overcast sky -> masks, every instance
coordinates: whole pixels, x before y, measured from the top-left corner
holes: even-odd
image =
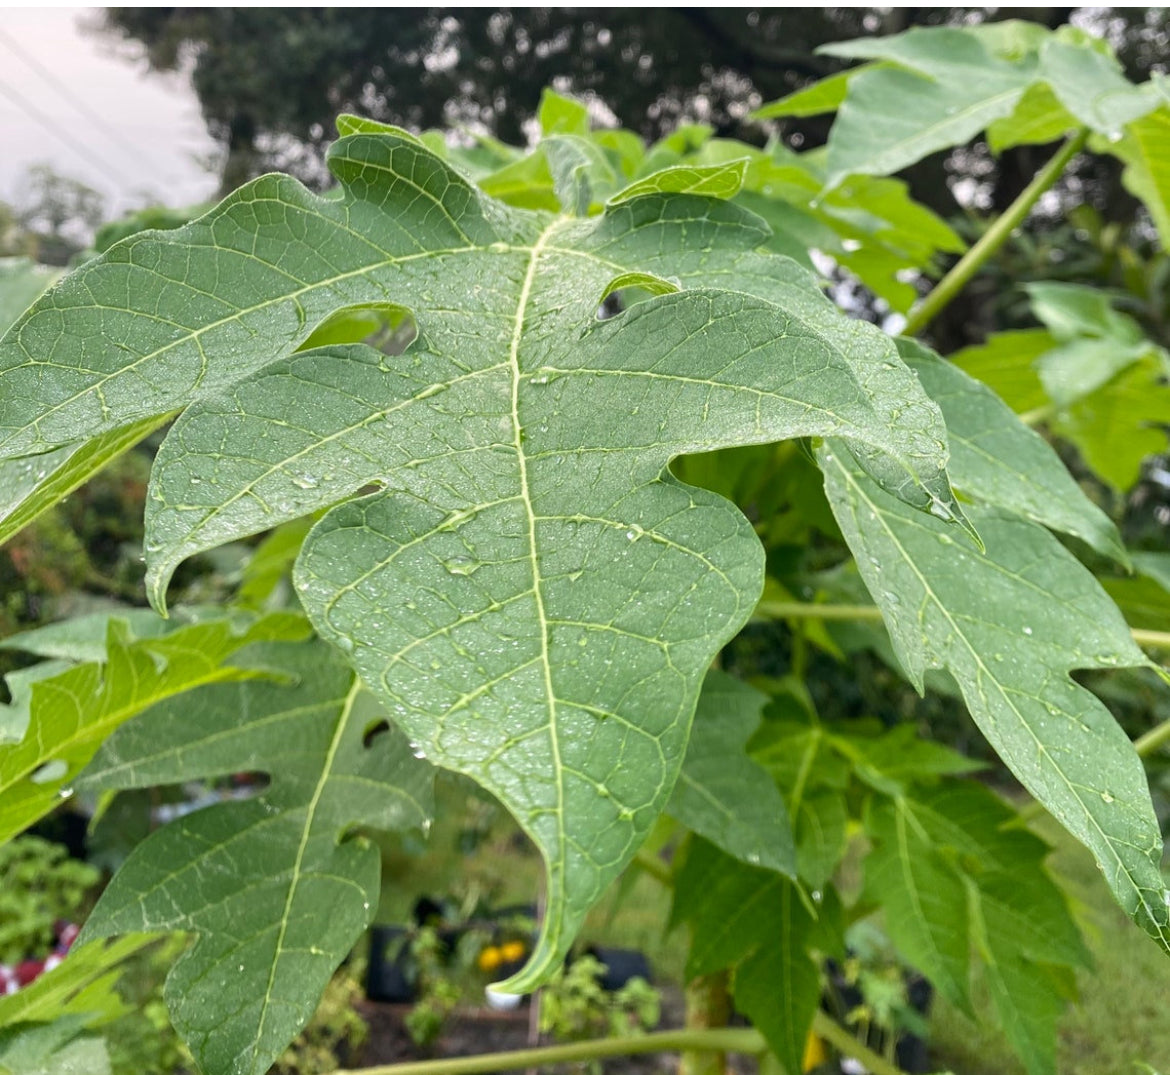
[[[48,162],[60,173],[87,183],[107,196],[107,217],[143,203],[148,192],[154,201],[180,207],[213,196],[218,180],[198,163],[215,148],[202,123],[196,98],[183,78],[144,73],[145,64],[120,57],[112,39],[81,31],[80,24],[96,20],[100,9],[66,8],[0,8],[0,201],[18,198],[21,180],[29,164]]]

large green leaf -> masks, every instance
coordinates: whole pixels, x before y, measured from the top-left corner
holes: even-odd
[[[820,452],[830,502],[867,585],[884,616],[901,663],[917,686],[928,667],[945,667],[953,675],[976,722],[1008,766],[1065,827],[1093,852],[1119,902],[1149,934],[1170,950],[1170,911],[1160,870],[1162,842],[1141,763],[1125,735],[1102,704],[1068,675],[1072,669],[1146,664],[1118,610],[1089,573],[1043,527],[989,508],[970,509],[986,547],[985,554],[963,546],[932,516],[906,511],[865,477],[844,446],[835,443]]]
[[[915,29],[886,38],[869,38],[826,46],[819,51],[838,56],[883,60],[900,66],[880,66],[860,71],[851,80],[830,135],[827,183],[834,187],[851,173],[882,175],[894,173],[934,151],[965,143],[994,121],[1011,113],[1035,75],[1036,59],[1030,55],[1015,63],[998,56],[976,33],[953,28]]]
[[[667,808],[671,815],[725,852],[743,861],[793,876],[795,872],[793,835],[784,802],[771,776],[745,753],[747,742],[759,724],[761,710],[768,696],[724,673],[711,670],[704,681],[683,766]]]
[[[258,673],[224,663],[235,651],[255,642],[286,638],[303,638],[308,631],[302,617],[276,612],[259,619],[228,619],[192,625],[161,637],[132,639],[125,623],[112,619],[109,624],[105,660],[83,663],[32,682],[27,715],[27,732],[19,742],[0,746],[0,842],[10,839],[72,795],[75,778],[106,737],[126,720],[158,702],[201,685],[253,676]]]
[[[417,826],[429,820],[433,768],[415,758],[412,748],[335,650],[316,642],[265,648],[262,665],[282,678],[211,686],[171,703],[161,704],[111,736],[77,784],[98,791],[223,776],[242,769],[269,772],[273,783],[256,798],[204,808],[155,832],[132,853],[103,894],[84,929],[82,939],[167,930],[194,932],[198,939],[168,974],[166,996],[173,1020],[204,1070],[262,1075],[313,1014],[326,983],[371,921],[377,906],[381,865],[377,848],[362,838],[338,840],[344,831],[358,824],[387,829]]]
[[[746,520],[727,501],[676,482],[665,469],[676,454],[799,436],[845,436],[878,481],[917,505],[960,516],[942,469],[946,451],[942,418],[882,333],[841,316],[818,291],[813,278],[787,259],[755,252],[767,235],[758,218],[727,202],[669,192],[631,198],[586,221],[517,210],[487,199],[413,138],[390,132],[349,136],[333,146],[329,163],[344,186],[339,199],[318,199],[287,178],[262,177],[202,219],[165,235],[133,237],[77,271],[0,341],[0,422],[10,454],[97,435],[115,423],[188,405],[159,452],[148,503],[149,590],[158,605],[174,565],[190,553],[329,507],[304,544],[296,574],[300,596],[320,634],[339,645],[398,722],[436,763],[471,775],[509,806],[547,858],[550,897],[540,946],[514,988],[534,986],[566,950],[585,911],[629,859],[668,798],[680,765],[701,680],[714,653],[748,618],[762,583],[760,548]],[[290,353],[337,309],[381,303],[410,309],[420,336],[400,357],[357,344]],[[595,193],[589,155],[575,163],[570,135],[545,142],[552,175],[578,212]],[[636,272],[682,285],[599,324],[596,310],[611,281]]]

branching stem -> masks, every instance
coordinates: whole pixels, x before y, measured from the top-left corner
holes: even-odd
[[[902,334],[912,336],[922,331],[957,295],[977,272],[1009,238],[1013,230],[1021,224],[1037,201],[1057,180],[1074,156],[1084,147],[1089,131],[1083,129],[1071,136],[1006,210],[951,269],[940,282],[910,313]]]

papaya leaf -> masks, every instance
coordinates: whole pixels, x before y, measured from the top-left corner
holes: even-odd
[[[1125,78],[1121,66],[1114,57],[1087,46],[1073,43],[1054,36],[1045,41],[1040,50],[1039,76],[1051,87],[1056,98],[1083,126],[1108,137],[1119,137],[1126,126],[1153,110],[1162,102],[1152,82],[1136,87]]]
[[[949,999],[970,1013],[970,953],[974,950],[981,961],[991,997],[1006,1035],[1032,1075],[1050,1075],[1054,1071],[1055,1025],[1068,1000],[1061,985],[1069,970],[1090,965],[1090,957],[1061,892],[1043,868],[1049,847],[1035,835],[1011,826],[1016,813],[978,783],[952,782],[934,789],[917,789],[910,795],[875,799],[867,812],[866,831],[875,844],[866,859],[866,893],[886,907],[886,926],[898,947]]]
[[[87,442],[63,446],[37,455],[0,460],[0,545],[6,541],[110,463],[164,424],[168,416],[148,418],[105,433]]]
[[[744,862],[795,876],[795,863],[792,831],[783,799],[768,772],[746,755],[746,743],[758,726],[767,696],[727,674],[714,670],[707,674],[697,707],[686,756],[667,809],[674,818],[727,853]]]
[[[1049,404],[1049,400],[1033,367],[1036,360],[1056,344],[1054,336],[1045,329],[1027,329],[993,334],[982,344],[969,347],[950,355],[948,360],[965,372],[988,386],[1017,414],[1034,411]]]
[[[129,718],[174,695],[205,684],[253,676],[258,672],[223,663],[237,650],[255,642],[284,638],[303,638],[308,630],[303,618],[285,613],[276,613],[257,619],[226,619],[189,626],[160,637],[132,640],[126,625],[115,619],[109,622],[105,660],[82,663],[31,683],[26,735],[16,743],[0,746],[0,842],[10,839],[73,794],[73,781],[106,737]]]
[[[184,229],[129,238],[69,277],[0,341],[0,423],[8,453],[25,453],[100,434],[110,425],[187,406],[159,451],[147,504],[148,591],[159,608],[173,566],[191,553],[327,508],[305,541],[294,578],[317,631],[340,647],[400,725],[437,764],[472,775],[514,813],[546,857],[549,900],[540,944],[512,989],[533,988],[564,954],[585,912],[629,859],[669,797],[683,756],[699,686],[714,653],[748,619],[762,586],[762,550],[746,519],[724,499],[680,484],[665,469],[674,455],[798,436],[844,436],[878,482],[917,505],[962,518],[943,471],[946,450],[943,420],[884,334],[835,312],[810,275],[787,259],[756,251],[768,234],[759,219],[727,201],[669,192],[637,196],[587,220],[518,210],[487,198],[414,138],[380,132],[345,137],[329,153],[341,196],[319,199],[288,178],[263,176]],[[317,325],[340,309],[390,303],[410,311],[419,336],[401,356],[355,344],[295,352]],[[682,291],[650,298],[601,323],[596,308],[610,281],[633,271],[680,283]],[[575,211],[598,192],[588,155],[559,171]],[[544,144],[549,152],[577,137],[560,135]]]
[[[74,945],[65,959],[16,992],[0,998],[0,1027],[29,1022],[50,1021],[64,1014],[85,1014],[90,1025],[112,1021],[130,1009],[114,988],[120,976],[119,965],[154,941],[152,937],[128,936],[109,943]]]
[[[746,157],[723,164],[703,165],[677,165],[636,181],[610,198],[609,204],[615,205],[643,195],[657,193],[679,193],[703,195],[719,198],[731,198],[742,188],[748,165]]]
[[[86,1014],[69,1013],[44,1023],[27,1023],[0,1028],[0,1075],[111,1075],[111,1066],[105,1041],[87,1033],[89,1020]]]
[[[156,831],[133,851],[100,899],[85,926],[81,940],[138,932],[185,931],[197,938],[168,974],[166,996],[173,1021],[204,1070],[263,1075],[310,1018],[330,977],[373,918],[378,901],[381,855],[365,838],[338,839],[355,824],[390,829],[418,826],[429,820],[434,769],[414,756],[412,747],[334,649],[317,642],[265,647],[262,664],[282,677],[215,685],[159,706],[109,737],[77,784],[89,790],[141,787],[221,776],[244,769],[270,773],[272,782],[257,798],[207,807]]]
[[[690,925],[692,940],[686,968],[688,978],[734,967],[733,990],[737,1008],[751,1019],[788,1071],[800,1071],[806,1040],[821,995],[820,971],[809,955],[814,946],[828,951],[837,947],[827,912],[818,924],[806,908],[794,883],[773,872],[741,863],[702,840],[691,841],[686,859],[676,881],[672,921]]]
[[[1105,138],[1095,139],[1091,144],[1095,150],[1111,152],[1126,165],[1122,178],[1123,185],[1146,205],[1158,231],[1163,249],[1170,247],[1170,108],[1163,104],[1160,108],[1127,125],[1119,141]]]
[[[1046,144],[1060,139],[1078,128],[1080,123],[1060,102],[1050,86],[1041,81],[1030,86],[1021,97],[1010,115],[994,121],[987,128],[988,143],[993,153],[998,154],[1011,147],[1027,144]]]
[[[947,421],[951,450],[949,472],[956,487],[980,502],[1004,508],[1052,528],[1078,537],[1102,554],[1126,565],[1129,561],[1116,526],[1084,493],[1049,445],[1038,434],[1021,423],[1012,412],[995,394],[956,367],[913,340],[900,339],[898,343],[901,356],[917,374],[928,394],[939,404]]]
[[[1160,870],[1162,840],[1140,759],[1106,708],[1069,676],[1073,669],[1147,665],[1120,613],[1090,574],[1042,527],[991,508],[970,509],[986,545],[985,554],[963,546],[931,515],[907,512],[865,477],[842,445],[832,443],[819,453],[830,502],[864,579],[884,617],[901,664],[919,689],[926,668],[945,666],[958,682],[971,715],[1009,768],[1058,821],[1093,852],[1121,906],[1156,940],[1170,951],[1170,911]]]
[[[966,143],[995,120],[1010,114],[1035,76],[1037,60],[1031,54],[1014,63],[997,55],[976,33],[953,28],[913,29],[895,36],[831,44],[817,51],[830,55],[882,60],[899,66],[868,68],[853,76],[829,137],[827,186],[834,187],[852,173],[883,175],[894,173],[935,151]]]

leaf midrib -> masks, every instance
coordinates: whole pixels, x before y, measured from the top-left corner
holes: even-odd
[[[529,554],[532,573],[532,589],[540,630],[540,658],[549,717],[549,734],[556,796],[557,856],[556,868],[550,863],[550,873],[564,879],[566,847],[563,767],[557,725],[557,701],[552,682],[548,632],[548,625],[536,539],[536,514],[532,503],[519,409],[521,372],[519,356],[527,310],[540,259],[547,243],[562,221],[557,220],[547,226],[532,247],[518,302],[509,349],[509,362],[511,374],[511,407],[513,427],[513,442],[518,462],[520,494],[527,521]],[[556,949],[561,930],[560,919],[550,923],[546,920],[545,924],[549,931],[548,938]],[[525,978],[530,979],[544,968],[529,966]]]
[[[301,838],[294,861],[264,993],[260,1016],[251,1049],[254,1060],[263,1037],[268,1013],[271,1009],[273,988],[282,954],[293,902],[302,873],[302,869],[317,809],[329,779],[356,699],[362,688],[360,679],[356,675],[345,697],[318,781],[306,809]]]
[[[1065,786],[1075,802],[1081,807],[1081,813],[1109,850],[1117,867],[1128,880],[1135,894],[1149,917],[1150,922],[1158,927],[1163,943],[1170,944],[1170,933],[1160,922],[1144,893],[1116,850],[1112,841],[1093,816],[1074,785],[1068,778],[1010,698],[1008,690],[997,679],[927,580],[887,522],[885,511],[872,501],[834,454],[832,462],[860,499],[871,506],[879,523],[923,588],[926,598],[940,611],[975,662],[986,681],[992,683],[1011,712],[1015,713],[1019,724],[1033,740],[1038,754],[1048,759],[1049,767]]]

